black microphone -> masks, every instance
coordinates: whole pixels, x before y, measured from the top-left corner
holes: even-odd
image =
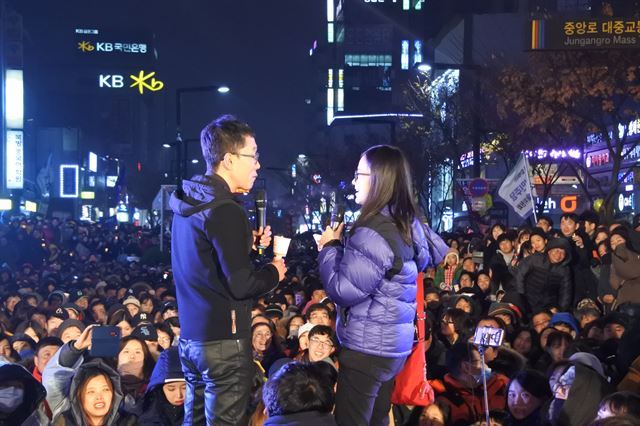
[[[344,222],[345,208],[343,205],[335,203],[333,207],[330,220],[330,226],[334,231],[337,230],[338,226]]]
[[[258,230],[263,227],[263,232],[266,225],[267,195],[265,190],[261,189],[256,192],[255,200],[256,218],[256,227]],[[259,254],[263,254],[265,247],[258,245]]]

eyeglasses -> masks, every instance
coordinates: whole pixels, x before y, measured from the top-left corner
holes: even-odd
[[[354,174],[354,180],[357,181],[359,176],[370,176],[370,173],[363,173],[356,171]]]
[[[256,164],[259,160],[260,155],[257,151],[254,155],[238,153],[233,153],[231,154],[236,155],[242,157],[252,158]]]
[[[313,343],[322,347],[329,349],[333,348],[334,345],[330,342],[326,342],[321,340],[317,338],[311,338],[309,343]]]

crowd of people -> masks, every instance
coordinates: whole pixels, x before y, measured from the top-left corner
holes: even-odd
[[[640,225],[621,222],[600,226],[595,215],[562,216],[558,231],[549,217],[540,217],[536,227],[507,228],[496,224],[482,241],[476,234],[450,234],[446,240],[450,250],[437,266],[426,268],[424,297],[427,309],[427,373],[437,399],[427,407],[394,406],[390,414],[394,424],[449,425],[475,424],[483,418],[480,354],[468,341],[477,326],[501,328],[506,336],[501,347],[486,349],[487,379],[492,425],[524,424],[637,424],[640,413],[640,310],[640,252],[637,241]],[[2,226],[1,244],[0,379],[0,424],[182,424],[186,384],[178,355],[179,320],[171,267],[160,260],[157,237],[127,226],[117,229],[53,219],[17,217]],[[254,364],[252,396],[245,412],[253,425],[266,424],[328,424],[336,398],[334,388],[340,368],[337,355],[341,350],[336,331],[336,303],[342,296],[330,291],[334,299],[329,297],[309,249],[302,240],[290,261],[293,271],[275,293],[257,298],[251,310],[251,342]],[[117,325],[122,337],[117,358],[92,358],[87,351],[95,325]],[[378,344],[377,330],[361,330],[363,341]],[[481,266],[471,257],[481,251],[484,255]],[[310,379],[314,392],[305,395]]]
[[[539,217],[537,223],[511,228],[495,223],[485,235],[463,232],[438,236],[419,222],[406,161],[397,147],[377,146],[362,154],[353,182],[362,214],[346,233],[343,225],[327,228],[317,242],[309,235],[297,236],[284,260],[258,255],[244,259],[251,247],[270,246],[270,229],[252,233],[234,204],[219,194],[236,192],[230,182],[249,189],[253,183],[240,180],[259,169],[257,146],[242,140],[237,151],[228,148],[214,177],[209,174],[185,184],[184,194],[173,197],[172,260],[159,250],[158,235],[129,225],[79,223],[68,219],[17,216],[5,218],[0,233],[0,425],[125,425],[236,424],[265,425],[482,425],[488,408],[491,425],[640,425],[640,219],[602,224],[595,213],[564,214],[556,225],[550,217]],[[426,406],[391,405],[394,381],[415,343],[416,297],[424,299],[426,374],[435,398]],[[472,341],[479,326],[502,330],[502,344],[480,350]],[[111,357],[99,354],[102,325],[118,331],[119,339]],[[230,121],[212,123],[212,137]],[[416,295],[418,277],[422,277],[424,293]],[[234,224],[247,235],[228,232]],[[226,219],[207,223],[215,214]]]
[[[638,326],[640,275],[639,224],[619,222],[604,227],[595,215],[563,215],[558,231],[549,217],[540,217],[536,227],[507,228],[496,224],[482,241],[474,234],[447,235],[449,250],[440,264],[425,269],[425,299],[427,310],[427,372],[437,399],[428,408],[395,406],[391,413],[394,424],[452,425],[475,424],[483,417],[480,353],[468,342],[477,326],[499,327],[507,335],[502,346],[486,350],[487,382],[492,424],[637,424],[640,410],[640,331]],[[171,267],[159,261],[157,237],[126,226],[115,229],[60,220],[22,217],[11,220],[2,227],[0,342],[0,424],[181,424],[186,385],[178,355],[179,320]],[[257,298],[251,312],[251,340],[254,363],[252,398],[246,412],[254,425],[295,417],[308,424],[326,424],[335,400],[334,387],[340,367],[337,356],[341,349],[336,332],[336,302],[345,295],[328,293],[309,251],[302,247],[289,263],[300,265],[273,294]],[[87,350],[95,324],[117,326],[121,331],[120,351],[115,359],[91,358]],[[362,340],[375,346],[384,330],[361,330]],[[311,380],[318,382],[308,400],[293,392]],[[484,255],[481,266],[471,257],[481,251]],[[619,423],[604,421],[613,416]]]

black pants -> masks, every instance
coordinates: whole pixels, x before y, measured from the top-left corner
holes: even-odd
[[[179,344],[180,359],[187,384],[187,393],[184,406],[184,425],[238,425],[246,423],[245,412],[250,396],[253,371],[251,344],[249,339],[209,341],[205,342],[184,339],[180,339]]]
[[[339,367],[335,413],[337,423],[342,426],[389,425],[388,413],[391,405],[390,401],[395,377],[404,365],[406,357],[398,358],[389,358],[370,355],[343,348],[339,356]]]

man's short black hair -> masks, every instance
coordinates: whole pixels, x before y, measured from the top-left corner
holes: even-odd
[[[577,214],[573,213],[563,213],[560,220],[570,220],[574,222],[575,224],[579,224],[579,218]]]
[[[324,325],[315,325],[309,332],[308,336],[310,340],[310,338],[316,335],[328,336],[335,348],[338,343],[335,333],[331,327]]]
[[[600,223],[600,219],[598,215],[598,214],[591,210],[586,210],[580,214],[580,220],[584,221],[585,222],[589,222],[595,224],[596,227],[598,227]]]
[[[321,303],[316,303],[314,304],[313,304],[307,309],[306,316],[307,321],[309,321],[313,312],[321,310],[326,311],[329,316],[330,319],[331,317],[331,311],[325,304]]]
[[[227,153],[236,153],[245,146],[245,136],[255,137],[254,131],[245,123],[230,115],[223,115],[205,126],[201,132],[201,136],[200,140],[203,157],[206,163],[208,169],[213,170],[217,167]]]
[[[478,350],[472,344],[465,341],[461,341],[456,343],[451,347],[447,353],[446,358],[446,366],[448,371],[456,375],[460,373],[460,368],[463,361],[470,362],[472,361],[472,356],[473,352]]]
[[[554,223],[550,216],[545,215],[541,215],[538,217],[538,221],[544,220],[545,221],[548,223],[550,227],[553,227]]]
[[[62,347],[64,344],[62,340],[60,338],[52,336],[48,336],[43,338],[38,341],[35,348],[35,353],[37,357],[39,351],[42,347],[49,346],[53,346]]]
[[[337,376],[331,365],[325,362],[320,362],[307,364],[298,362],[293,362],[284,366],[266,382],[262,392],[263,401],[269,417],[283,415],[315,411],[330,413],[333,409],[335,398],[333,389]]]

